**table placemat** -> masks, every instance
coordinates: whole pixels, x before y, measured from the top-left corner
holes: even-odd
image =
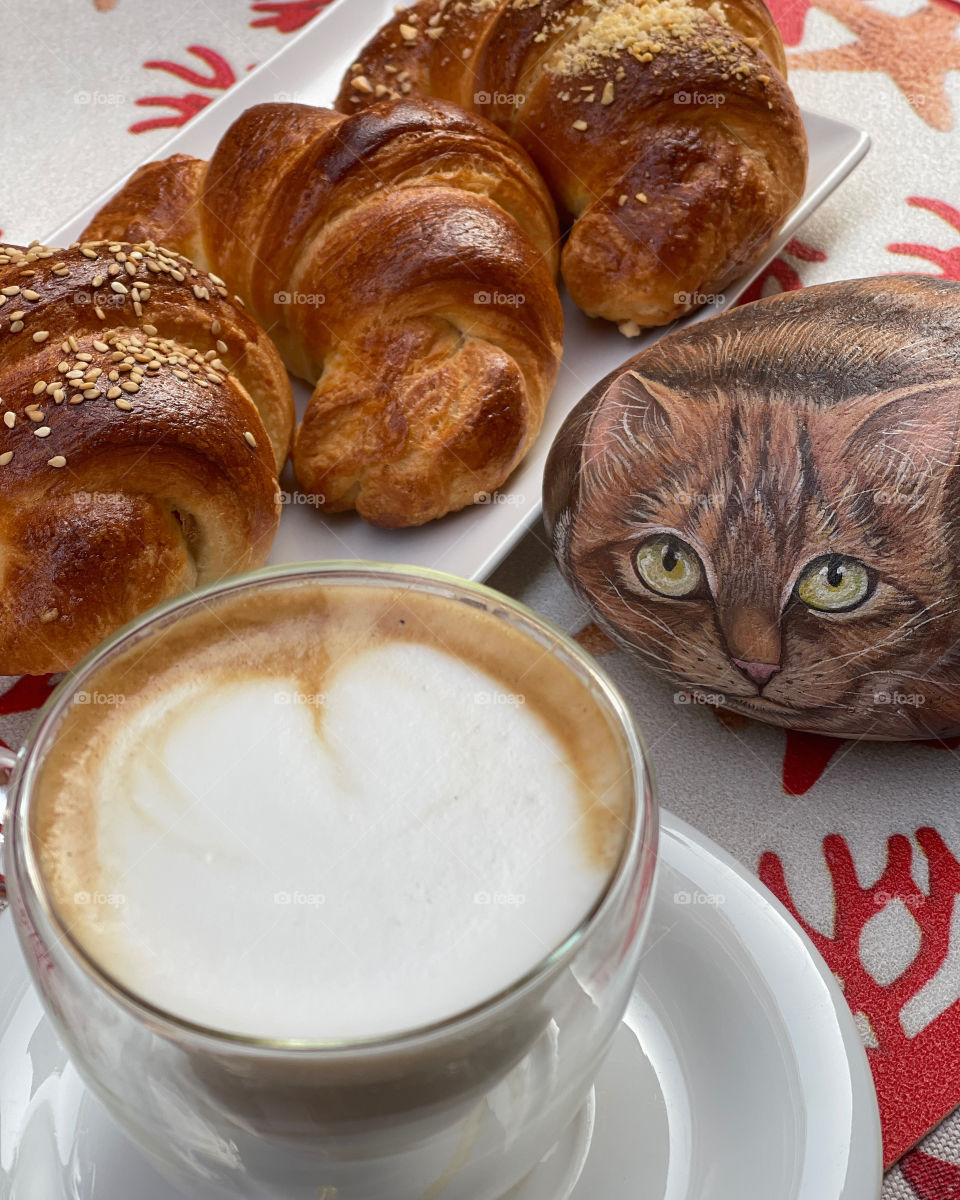
[[[792,734],[724,716],[652,678],[594,629],[555,571],[540,529],[528,536],[491,581],[579,635],[624,689],[647,736],[657,768],[662,802],[723,845],[754,870],[799,918],[839,979],[860,1027],[879,1093],[887,1164],[884,1200],[956,1200],[960,1195],[960,1113],[960,1095],[960,741],[884,746]],[[6,168],[0,180],[0,237],[24,244],[56,227],[113,179],[149,156],[169,135],[312,20],[328,1],[251,2],[244,0],[152,0],[148,14],[142,0],[4,0],[3,13],[5,104],[0,121]],[[871,132],[874,146],[863,165],[815,215],[750,289],[747,299],[835,279],[908,270],[960,280],[960,5],[955,0],[774,0],[769,4],[788,48],[792,85],[802,106],[857,123]],[[15,747],[52,684],[47,678],[0,679],[0,740]]]

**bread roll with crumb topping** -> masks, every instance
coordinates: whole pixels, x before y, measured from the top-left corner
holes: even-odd
[[[804,191],[808,151],[800,113],[786,82],[785,54],[776,26],[762,0],[424,0],[402,9],[365,45],[343,80],[336,107],[351,113],[391,95],[424,95],[449,99],[493,120],[527,150],[545,178],[570,232],[562,255],[562,273],[574,301],[589,314],[618,322],[626,333],[670,322],[720,292],[759,257]]]

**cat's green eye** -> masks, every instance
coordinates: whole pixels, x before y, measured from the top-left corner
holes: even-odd
[[[839,555],[824,555],[813,560],[803,571],[796,584],[796,595],[804,604],[817,611],[833,613],[850,611],[863,603],[873,591],[875,579],[869,568],[855,558]]]
[[[659,534],[644,541],[636,551],[635,560],[636,571],[643,583],[657,594],[675,598],[688,596],[699,587],[702,576],[700,561],[694,550],[679,538],[668,534]]]

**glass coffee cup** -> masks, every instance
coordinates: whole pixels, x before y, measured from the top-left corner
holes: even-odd
[[[589,1096],[592,1082],[626,1008],[637,975],[651,903],[656,857],[656,811],[646,754],[623,699],[586,653],[535,613],[487,588],[421,569],[351,563],[326,563],[267,570],[234,579],[152,611],[96,650],[53,694],[17,758],[10,762],[4,863],[11,906],[30,971],[52,1022],[85,1082],[159,1171],[191,1197],[313,1200],[499,1200],[525,1179],[564,1136]],[[503,987],[495,981],[473,1003],[388,1032],[303,1036],[303,1031],[227,1028],[175,1010],[126,980],[78,934],[65,898],[57,896],[41,836],[46,773],[95,731],[90,695],[101,695],[103,681],[153,679],[153,661],[233,612],[258,613],[245,628],[272,635],[286,604],[350,599],[344,612],[382,603],[400,595],[408,631],[425,605],[440,622],[445,646],[477,627],[484,645],[504,640],[503,661],[521,659],[529,684],[539,670],[550,688],[575,687],[616,739],[627,795],[615,862],[582,919]],[[91,896],[74,894],[74,902],[90,906]]]

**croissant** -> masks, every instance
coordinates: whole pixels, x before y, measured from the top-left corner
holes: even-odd
[[[371,39],[345,77],[335,106],[349,113],[387,96],[409,94],[445,97],[490,118],[523,145],[543,174],[563,217],[572,225],[562,256],[562,274],[573,299],[586,313],[618,322],[626,333],[670,322],[720,292],[759,256],[805,188],[807,143],[799,111],[787,84],[784,49],[772,18],[761,0],[422,0],[401,10]]]
[[[418,525],[465,506],[502,484],[539,432],[561,353],[562,315],[556,284],[558,226],[551,198],[527,155],[491,123],[443,102],[399,99],[348,116],[299,104],[264,104],[248,110],[226,131],[209,165],[182,155],[142,168],[89,225],[85,237],[148,236],[174,245],[224,276],[272,336],[291,371],[316,386],[293,446],[297,483],[328,511],[352,510],[383,527]]]
[[[101,243],[58,248],[0,246],[0,675],[51,673],[69,668],[110,633],[160,600],[265,562],[279,519],[278,470],[287,457],[294,416],[289,378],[270,340],[228,296],[221,281],[155,244]]]

